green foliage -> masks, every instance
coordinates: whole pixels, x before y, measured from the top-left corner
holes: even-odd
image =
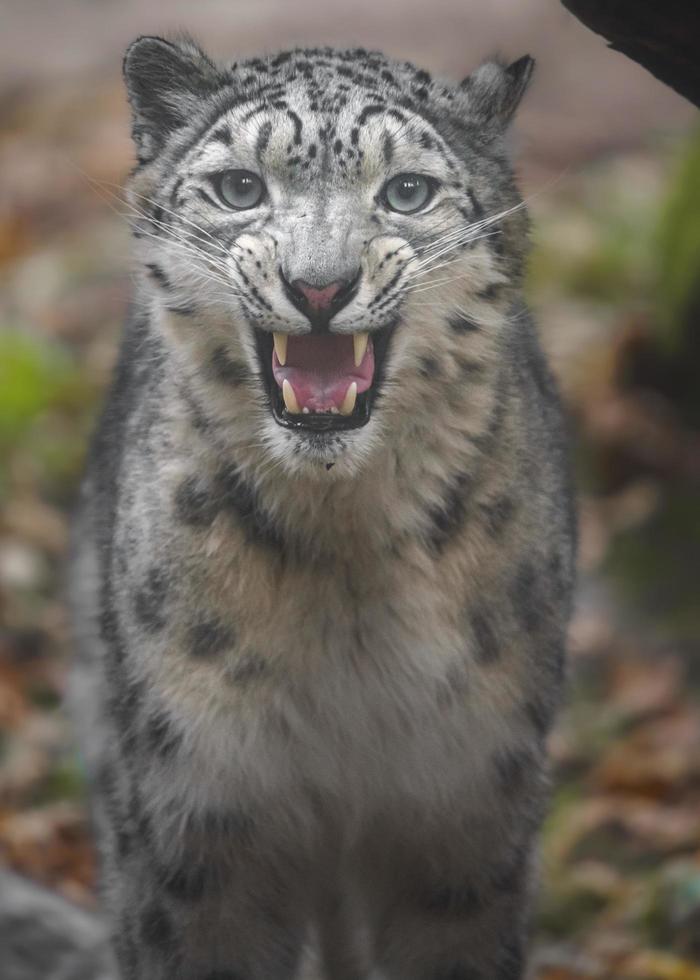
[[[688,321],[694,306],[700,307],[700,131],[698,131],[683,157],[660,218],[657,235],[658,249],[657,310],[659,340],[669,353],[677,353],[682,346],[684,329],[692,327]]]
[[[554,208],[542,218],[529,265],[529,287],[535,295],[552,290],[587,301],[628,305],[631,298],[638,302],[648,299],[653,280],[653,236],[656,219],[657,197],[648,194],[607,167],[592,172],[586,192],[586,199],[561,197]]]
[[[678,636],[695,637],[700,626],[700,608],[697,601],[697,564],[700,551],[700,511],[696,491],[692,488],[670,486],[662,504],[645,524],[620,534],[617,538],[609,556],[607,566],[637,608],[645,611],[645,616],[652,616]]]
[[[590,301],[619,304],[627,308],[643,305],[655,308],[658,336],[668,351],[677,351],[684,326],[693,305],[700,302],[700,130],[682,151],[676,174],[665,200],[659,203],[658,190],[652,194],[644,181],[637,182],[607,166],[592,172],[585,200],[559,200],[556,212],[548,216],[543,237],[536,243],[530,265],[530,284],[535,291],[553,286],[569,295]]]
[[[5,493],[10,465],[19,458],[27,457],[48,495],[60,494],[63,485],[75,479],[82,459],[84,443],[95,402],[96,393],[88,378],[81,373],[67,348],[20,330],[0,328],[0,455],[4,464],[0,468],[0,496]]]
[[[32,801],[33,805],[42,805],[59,801],[79,801],[84,799],[86,790],[84,774],[76,757],[65,753],[56,763],[36,790]]]
[[[67,383],[72,380],[73,372],[69,359],[62,349],[18,331],[0,329],[0,449],[7,451],[20,441],[39,414],[50,409],[60,400]]]

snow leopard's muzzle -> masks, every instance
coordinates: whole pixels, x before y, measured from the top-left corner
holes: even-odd
[[[354,429],[366,425],[381,394],[392,335],[399,320],[404,274],[415,253],[403,240],[382,236],[367,242],[356,268],[331,281],[323,281],[307,263],[303,269],[304,277],[291,278],[288,269],[299,270],[299,263],[278,263],[265,274],[275,278],[266,292],[267,301],[275,299],[275,308],[266,316],[248,317],[253,329],[258,357],[273,416],[278,424],[292,430],[330,431]],[[248,275],[246,268],[251,265],[260,273],[263,268],[259,238],[255,243],[239,240],[236,258],[238,273]]]

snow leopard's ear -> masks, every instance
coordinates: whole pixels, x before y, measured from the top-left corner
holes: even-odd
[[[123,60],[123,72],[132,112],[132,134],[137,147],[140,162],[147,162],[157,154],[170,134],[186,123],[201,104],[201,100],[221,86],[223,77],[215,65],[189,37],[170,41],[155,37],[144,36],[137,39],[128,47]]]
[[[484,63],[462,82],[460,88],[466,97],[469,117],[475,121],[503,131],[511,120],[526,90],[534,69],[535,61],[530,55],[525,55],[508,66],[496,60]]]

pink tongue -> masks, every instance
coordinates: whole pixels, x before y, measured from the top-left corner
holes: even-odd
[[[286,379],[291,385],[300,408],[311,411],[329,411],[334,408],[340,409],[350,385],[355,381],[358,394],[367,390],[372,382],[374,371],[374,356],[371,338],[361,364],[356,368],[354,361],[354,348],[352,335],[318,335],[288,336],[286,364],[281,366],[273,347],[272,363],[273,375],[280,389]]]

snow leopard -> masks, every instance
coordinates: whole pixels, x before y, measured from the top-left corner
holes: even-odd
[[[566,434],[559,397],[522,294],[529,224],[510,161],[509,125],[530,78],[534,59],[486,61],[458,85],[367,49],[296,49],[226,64],[213,62],[191,39],[140,37],[128,48],[123,65],[137,157],[126,195],[136,257],[135,290],[112,385],[91,447],[74,527],[70,588],[77,649],[70,696],[89,782],[99,855],[100,892],[121,980],[293,980],[520,980],[526,972],[537,871],[537,838],[549,795],[546,741],[563,689],[565,639],[574,583],[575,523]]]

